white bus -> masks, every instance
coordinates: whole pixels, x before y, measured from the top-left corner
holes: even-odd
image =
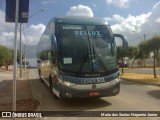
[[[119,68],[117,62],[117,51],[116,46],[115,37],[121,38],[124,44],[122,45],[125,47],[127,46],[127,42],[124,36],[119,34],[113,34],[109,25],[107,25],[104,19],[93,18],[75,17],[62,17],[56,18],[55,16],[49,23],[41,37],[37,47],[38,54],[37,52],[38,59],[40,59],[41,63],[38,68],[40,79],[46,83],[54,94],[56,96],[59,98],[67,98],[90,97],[96,97],[113,96],[118,94],[120,90],[119,72]]]

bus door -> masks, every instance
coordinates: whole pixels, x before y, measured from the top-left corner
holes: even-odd
[[[51,35],[51,58],[50,56],[51,62],[51,82],[50,80],[51,84],[50,82],[51,86],[51,87],[55,93],[55,89],[57,91],[59,91],[58,80],[58,73],[59,75],[58,70],[58,63],[57,56],[58,58],[57,53],[57,44],[55,35]]]

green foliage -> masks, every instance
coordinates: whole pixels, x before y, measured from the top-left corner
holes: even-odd
[[[127,51],[124,51],[123,53],[122,47],[119,46],[117,47],[118,59],[122,59],[122,56],[126,57],[124,56],[126,56],[130,58],[136,58],[138,54],[138,48],[137,47],[129,46],[128,45]]]
[[[48,56],[49,50],[44,50],[46,51],[43,51],[38,54],[38,58],[42,60],[48,60]]]
[[[139,54],[138,48],[133,46],[129,46],[127,52],[126,51],[126,56],[130,58],[137,58],[138,52]]]
[[[158,60],[158,52],[160,48],[160,37],[156,36],[152,38],[148,41],[148,44],[149,50],[153,52],[154,56],[153,59],[154,57],[153,63],[153,67],[154,65],[153,70],[154,74],[154,78],[157,78],[156,69],[156,58]],[[157,61],[157,62],[158,62],[159,61]]]
[[[148,41],[142,41],[139,45],[139,51],[138,58],[142,58],[145,57],[143,56],[148,57],[150,52],[149,47]]]
[[[149,40],[148,41],[148,47],[149,51],[155,51],[153,50],[158,51],[159,51],[160,47],[160,37],[156,36],[154,37]],[[156,57],[158,55],[157,53]]]
[[[160,37],[156,36],[152,38],[147,41],[144,41],[139,44],[140,54],[138,55],[142,55],[144,58],[144,60],[147,54],[148,56],[150,52],[153,52],[154,56],[153,59],[154,57],[153,64],[154,78],[156,78],[157,77],[156,72],[156,68],[155,70],[156,66],[156,59],[158,60],[158,53],[160,48]],[[157,60],[157,64],[158,62]]]
[[[122,47],[121,46],[117,46],[117,57],[118,59],[122,59],[123,53]]]
[[[154,51],[154,50],[158,51],[160,48],[160,37],[156,36],[146,41],[142,41],[139,45],[139,58],[143,58],[144,54],[146,57],[149,56],[149,53]]]
[[[2,66],[6,64],[12,64],[13,61],[12,57],[13,59],[12,55],[13,56],[12,50],[2,45],[0,45],[0,66]]]

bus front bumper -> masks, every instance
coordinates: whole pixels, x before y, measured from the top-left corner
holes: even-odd
[[[93,97],[103,97],[110,96],[114,96],[118,94],[120,90],[120,82],[116,82],[118,83],[113,84],[110,86],[105,87],[101,88],[93,88],[93,85],[90,85],[90,89],[78,89],[71,87],[66,86],[62,84],[60,85],[61,93],[60,93],[62,98],[78,98]]]

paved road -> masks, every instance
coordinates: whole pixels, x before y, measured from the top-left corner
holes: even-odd
[[[124,72],[129,73],[143,74],[153,74],[153,68],[124,68]],[[160,75],[160,68],[156,68],[156,71],[157,75]],[[121,67],[120,70],[121,72]]]
[[[72,100],[60,101],[54,98],[48,87],[42,82],[40,82],[37,70],[33,69],[31,69],[29,73],[30,78],[31,88],[33,92],[33,96],[40,101],[41,105],[39,106],[38,110],[43,111],[93,111],[160,111],[160,101],[159,103],[160,97],[160,87],[150,85],[146,85],[127,81],[121,81],[121,90],[120,94],[114,97],[105,97],[98,99],[89,99],[81,100],[83,99]]]

